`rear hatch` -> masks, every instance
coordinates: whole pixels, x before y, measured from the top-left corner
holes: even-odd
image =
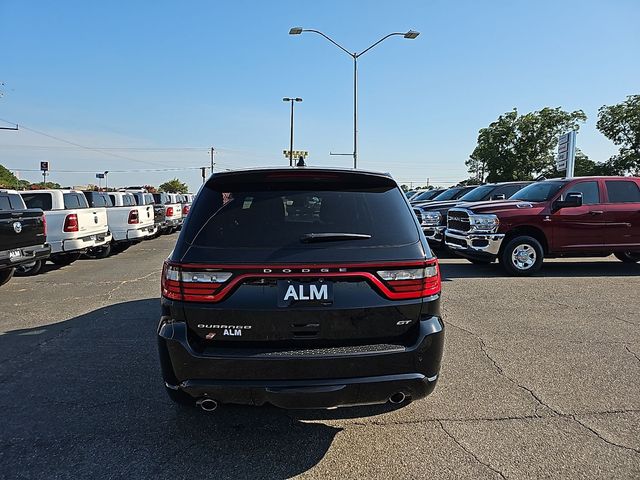
[[[418,224],[396,183],[388,176],[353,172],[277,170],[221,174],[212,177],[201,190],[191,209],[190,216],[163,274],[163,296],[177,301],[172,312],[176,319],[186,321],[192,341],[200,347],[229,345],[236,346],[312,345],[323,346],[382,344],[390,342],[410,342],[420,317],[424,297],[439,292],[439,278],[435,261],[421,240]]]

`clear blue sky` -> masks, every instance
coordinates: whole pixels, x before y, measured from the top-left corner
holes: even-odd
[[[215,145],[220,169],[287,163],[282,154],[289,142],[289,112],[282,96],[300,96],[305,99],[296,109],[296,148],[310,151],[309,164],[350,166],[350,157],[329,157],[329,151],[352,151],[352,59],[317,35],[288,36],[290,26],[320,29],[353,51],[360,51],[388,32],[415,29],[422,33],[415,41],[392,37],[360,59],[360,167],[391,172],[399,181],[451,183],[467,177],[464,162],[475,146],[478,130],[515,106],[523,113],[547,106],[586,110],[589,119],[578,137],[578,146],[594,160],[606,160],[617,149],[594,128],[598,106],[623,101],[627,95],[640,93],[640,2],[636,0],[591,1],[587,0],[541,1],[508,0],[323,2],[303,1],[152,2],[22,1],[0,0],[0,81],[5,83],[0,101],[0,118],[89,147],[109,148],[108,154],[77,148],[22,128],[19,132],[0,130],[0,164],[20,170],[20,177],[37,181],[39,173],[24,170],[38,168],[39,160],[50,160],[53,180],[66,185],[94,182],[94,173],[66,173],[55,170],[125,170],[208,165],[208,146]],[[111,173],[110,185],[158,183],[177,175],[195,189],[201,181],[197,170],[175,172]]]

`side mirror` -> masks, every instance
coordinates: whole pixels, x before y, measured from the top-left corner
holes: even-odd
[[[505,194],[495,194],[497,195],[492,195],[490,198],[490,200],[505,200],[506,198]]]
[[[557,200],[554,206],[555,206],[554,210],[558,210],[562,208],[573,207],[579,207],[583,205],[583,197],[582,193],[578,192],[571,192],[566,195],[565,200]]]

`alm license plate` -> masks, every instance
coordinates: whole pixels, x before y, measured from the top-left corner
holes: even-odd
[[[15,261],[21,258],[22,256],[22,251],[20,250],[12,250],[10,251],[9,252],[9,260],[11,261]]]
[[[285,307],[302,304],[307,305],[327,305],[333,303],[333,284],[329,282],[304,282],[281,280],[277,282],[278,296],[278,307]]]

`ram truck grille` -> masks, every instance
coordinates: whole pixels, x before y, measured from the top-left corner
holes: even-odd
[[[447,229],[463,232],[468,232],[470,229],[470,225],[469,216],[467,212],[459,211],[449,211],[447,219]]]

